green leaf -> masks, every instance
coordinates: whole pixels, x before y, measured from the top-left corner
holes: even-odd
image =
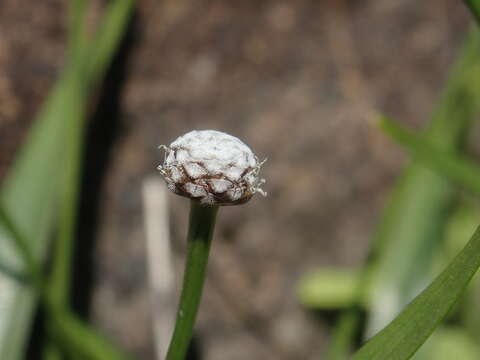
[[[441,246],[440,242],[452,197],[452,189],[445,179],[425,167],[419,159],[414,159],[397,182],[391,194],[372,244],[364,278],[369,278],[370,294],[362,295],[363,285],[359,286],[359,302],[366,298],[374,298],[369,306],[370,312],[367,322],[367,332],[373,334],[387,324],[418,291],[421,286],[426,283],[435,253]],[[469,35],[452,71],[424,136],[440,147],[450,150],[457,148],[462,139],[469,120],[476,112],[480,103],[480,76],[472,76],[472,70],[479,68],[480,52],[480,44],[477,31],[473,30]],[[360,313],[353,308],[345,311],[335,330],[329,354],[334,354],[331,360],[346,359],[356,333],[351,327],[359,323]]]
[[[74,111],[79,108],[78,91],[69,81],[64,78],[55,88],[51,97],[39,119],[34,125],[27,140],[28,146],[23,148],[14,167],[11,171],[2,189],[1,197],[7,211],[19,226],[37,258],[43,258],[48,244],[47,239],[53,223],[55,204],[58,194],[57,190],[62,179],[62,165],[66,160],[63,155],[64,141],[63,135],[69,124],[65,115],[67,111]],[[18,282],[2,272],[0,278],[1,293],[0,306],[3,310],[0,319],[0,359],[19,359],[23,350],[29,324],[31,319],[34,302],[34,296],[29,286]],[[23,272],[23,267],[11,246],[6,232],[0,227],[0,264],[17,272]]]
[[[18,226],[27,240],[36,258],[43,259],[48,245],[48,239],[55,219],[58,201],[63,182],[65,165],[70,161],[65,152],[69,129],[85,119],[83,115],[90,89],[99,81],[112,57],[119,40],[124,32],[126,23],[133,6],[133,0],[118,0],[110,2],[105,20],[93,43],[73,53],[75,58],[67,60],[67,68],[53,89],[38,118],[34,123],[13,167],[10,171],[1,189],[0,200],[4,203],[6,211]],[[21,274],[24,270],[22,265],[11,246],[8,232],[0,227],[0,268],[9,270],[0,274],[0,360],[19,360],[22,355],[35,302],[35,297],[30,286],[10,276],[11,272]]]
[[[427,167],[420,158],[414,156],[411,163],[397,183],[386,208],[374,240],[372,291],[369,318],[367,324],[367,333],[371,336],[388,323],[429,281],[434,259],[442,244],[445,228],[454,196],[455,189],[449,181]],[[480,43],[477,31],[472,31],[467,40],[463,50],[450,76],[449,80],[428,127],[422,135],[423,139],[450,154],[455,152],[460,148],[470,121],[478,111],[480,100]]]
[[[379,127],[393,139],[426,165],[447,178],[463,186],[468,190],[480,196],[480,166],[473,161],[462,155],[445,151],[437,146],[427,141],[420,136],[400,125],[390,120],[386,117],[381,117],[378,122]]]
[[[54,253],[51,282],[51,292],[56,301],[66,305],[68,301],[71,276],[71,268],[73,245],[76,222],[81,172],[81,161],[82,157],[85,109],[87,104],[88,95],[85,90],[81,95],[85,105],[76,112],[69,115],[78,119],[68,130],[64,135],[67,139],[64,151],[69,158],[64,168],[64,179],[60,201],[58,236]],[[94,86],[102,76],[113,55],[120,38],[124,32],[127,18],[132,5],[132,1],[114,1],[107,10],[106,18],[92,43],[84,43],[82,32],[84,25],[82,21],[86,4],[85,0],[76,0],[72,2],[71,21],[74,25],[70,31],[70,38],[72,48],[77,48],[76,54],[80,57],[76,60],[79,70],[86,69],[83,75],[92,82],[85,85]],[[96,53],[95,57],[89,56],[92,51]],[[79,81],[80,87],[83,82]]]
[[[61,344],[66,353],[70,354],[70,358],[74,358],[93,360],[134,360],[130,356],[126,355],[120,351],[114,346],[97,331],[81,320],[73,314],[69,312],[57,313],[51,316],[55,320],[53,324],[55,339],[57,343]]]
[[[465,196],[462,200],[461,204],[455,212],[449,224],[448,239],[445,254],[450,260],[457,254],[465,244],[465,241],[468,237],[468,233],[472,234],[476,227],[480,218],[480,204],[474,199]],[[464,325],[464,327],[469,333],[472,338],[477,339],[480,335],[480,312],[478,311],[480,304],[480,273],[477,272],[473,279],[465,297],[456,309],[455,317],[458,322]]]
[[[81,321],[64,306],[59,306],[46,285],[46,279],[37,263],[31,250],[24,236],[13,221],[5,211],[3,204],[0,203],[0,224],[7,232],[14,248],[27,267],[32,286],[40,298],[50,322],[52,335],[52,338],[57,340],[65,349],[65,351],[85,359],[99,360],[110,359],[127,360],[131,358],[124,354],[112,345],[93,329]],[[48,356],[58,357],[59,353],[48,351]]]
[[[433,332],[447,315],[464,291],[473,276],[480,266],[480,227],[475,233],[463,249],[444,271],[419,295],[386,327],[364,345],[354,356],[352,360],[408,360]]]

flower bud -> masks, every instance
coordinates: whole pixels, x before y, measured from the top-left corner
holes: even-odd
[[[200,201],[203,205],[233,205],[245,203],[257,192],[266,197],[266,193],[259,187],[265,180],[258,177],[260,169],[265,160],[261,162],[248,146],[237,138],[222,132],[211,130],[204,130],[200,131],[192,131],[178,138],[168,146],[163,145],[159,146],[165,151],[165,159],[163,164],[158,167],[166,182],[169,189],[179,195]]]

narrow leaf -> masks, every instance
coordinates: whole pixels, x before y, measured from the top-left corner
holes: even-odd
[[[445,225],[452,194],[451,187],[446,181],[423,165],[420,160],[414,159],[405,170],[393,190],[377,230],[363,278],[372,277],[370,296],[377,295],[369,307],[370,313],[367,323],[367,333],[373,334],[385,326],[418,291],[428,275],[434,251],[441,245],[439,241]],[[453,149],[460,143],[469,119],[478,108],[480,101],[478,88],[480,77],[472,75],[472,69],[478,68],[480,60],[480,44],[477,31],[473,29],[468,36],[453,68],[425,135],[442,148]],[[346,359],[354,338],[358,331],[342,331],[343,320],[336,326],[329,354],[335,355],[328,360]],[[360,312],[350,309],[340,316],[347,324],[360,322]],[[358,295],[358,304],[365,297]],[[350,321],[353,316],[357,321]],[[405,261],[401,261],[401,255]]]
[[[480,167],[478,164],[464,156],[446,151],[430,143],[412,131],[391,120],[386,117],[381,117],[378,122],[380,128],[393,139],[426,165],[430,167],[442,175],[459,184],[476,194],[480,196]]]
[[[131,359],[129,356],[125,355],[114,346],[104,339],[102,335],[79,319],[64,307],[57,305],[55,297],[52,297],[46,285],[46,280],[32,253],[27,241],[16,225],[6,212],[2,204],[0,202],[0,223],[7,232],[14,248],[27,267],[33,287],[39,295],[48,316],[52,321],[52,333],[54,338],[64,346],[65,350],[70,352],[74,355],[79,355],[83,358],[95,360],[102,360],[109,359],[124,360]],[[48,354],[54,354],[52,351]]]
[[[391,196],[376,234],[373,253],[376,259],[372,264],[373,274],[370,310],[367,325],[367,335],[373,335],[387,324],[429,282],[434,256],[442,244],[444,231],[454,195],[454,188],[450,182],[424,165],[420,158],[413,157],[412,161],[398,181]],[[477,112],[480,101],[480,72],[478,71],[480,62],[480,44],[477,31],[473,30],[467,39],[466,44],[454,67],[427,129],[423,133],[422,137],[446,152],[454,153],[460,148],[470,121]]]
[[[6,210],[19,227],[28,242],[36,258],[43,260],[55,216],[58,198],[64,174],[64,166],[69,161],[64,152],[67,139],[65,135],[74,122],[84,120],[76,114],[82,114],[86,104],[87,93],[99,80],[103,74],[113,55],[119,40],[124,32],[126,23],[133,6],[134,0],[118,0],[110,2],[104,24],[94,42],[86,48],[74,51],[76,59],[67,61],[67,68],[53,89],[41,113],[34,123],[13,167],[2,185],[0,199],[4,204]],[[11,246],[8,232],[0,227],[0,268],[9,270],[0,274],[0,360],[16,360],[21,358],[35,302],[35,298],[30,287],[10,276],[11,272],[21,274],[24,270],[22,265]]]
[[[471,239],[459,254],[441,274],[419,295],[385,328],[363,346],[355,355],[352,360],[408,360],[426,340],[447,315],[464,291],[480,265],[480,228],[478,228]]]

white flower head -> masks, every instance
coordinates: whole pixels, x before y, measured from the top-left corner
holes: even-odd
[[[158,167],[166,182],[169,189],[176,194],[193,199],[199,200],[203,205],[233,205],[245,203],[257,192],[266,197],[266,193],[259,186],[266,181],[258,177],[261,167],[266,160],[260,162],[258,158],[247,145],[237,138],[228,134],[213,130],[204,130],[200,131],[192,131],[178,138],[168,146],[163,145],[159,146],[165,151],[165,159],[163,164]]]

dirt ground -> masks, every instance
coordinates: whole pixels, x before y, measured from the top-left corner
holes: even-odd
[[[141,0],[121,54],[109,76],[97,110],[93,112],[88,147],[82,210],[93,231],[82,233],[91,237],[93,267],[81,270],[90,273],[90,316],[110,337],[142,359],[153,359],[141,193],[143,180],[153,174],[162,157],[156,145],[167,144],[188,130],[213,128],[231,133],[246,141],[259,156],[269,158],[263,170],[268,198],[257,197],[245,206],[225,208],[220,211],[205,292],[195,338],[202,360],[254,360],[319,359],[328,339],[331,323],[302,309],[295,296],[295,285],[302,273],[319,265],[360,267],[389,189],[405,160],[401,152],[367,121],[378,111],[416,127],[425,123],[467,29],[470,19],[461,1],[371,0],[226,1],[222,0]],[[28,127],[62,67],[66,40],[65,1],[1,0],[0,11],[0,178],[5,174]],[[172,232],[177,268],[181,271],[189,201],[171,196]],[[99,10],[92,9],[92,23]],[[75,291],[83,292],[81,281]]]

